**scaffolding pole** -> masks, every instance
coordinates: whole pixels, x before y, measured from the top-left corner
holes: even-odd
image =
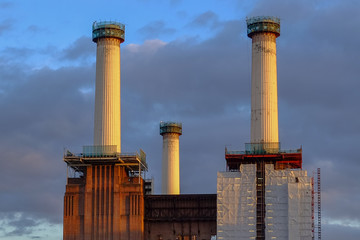
[[[320,168],[317,168],[317,197],[318,217],[317,215],[318,219],[318,240],[321,240],[321,181],[320,172]]]
[[[311,179],[312,196],[311,205],[312,222],[312,240],[316,239],[315,238],[315,231],[314,214],[314,201],[315,203],[314,196],[315,192],[314,187],[314,177],[315,173],[313,170],[313,175]]]

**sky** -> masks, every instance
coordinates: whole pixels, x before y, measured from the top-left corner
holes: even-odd
[[[303,167],[311,177],[316,168],[321,168],[322,198],[322,237],[327,240],[348,239],[359,239],[360,233],[360,163],[357,151],[360,137],[359,76],[360,2],[356,0],[212,0],[202,1],[180,0],[124,0],[118,1],[66,0],[58,1],[36,0],[0,0],[0,235],[0,239],[12,240],[37,239],[61,240],[62,236],[63,199],[66,181],[66,166],[62,158],[65,149],[80,153],[82,145],[91,145],[93,138],[94,95],[96,44],[91,41],[91,29],[93,21],[116,20],[126,25],[126,40],[121,46],[122,151],[133,152],[142,149],[146,152],[149,169],[145,176],[155,180],[155,193],[160,193],[162,138],[159,134],[159,121],[175,121],[183,123],[183,134],[180,138],[181,193],[216,193],[216,172],[225,170],[224,148],[243,150],[244,144],[250,142],[250,103],[251,41],[246,35],[246,17],[262,15],[278,16],[281,20],[281,35],[277,40],[279,119],[279,134],[282,149],[303,149]]]

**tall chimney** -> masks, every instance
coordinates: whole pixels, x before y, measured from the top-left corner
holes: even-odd
[[[179,156],[179,136],[182,135],[182,124],[173,122],[160,122],[160,133],[163,137],[162,167],[162,194],[180,194],[180,179]]]
[[[264,16],[262,17],[255,17],[247,19],[247,31],[248,37],[252,39],[252,65],[251,88],[251,143],[260,145],[264,148],[279,149],[278,124],[278,108],[277,85],[276,38],[280,36],[280,19],[273,17]]]
[[[106,22],[94,22],[93,26],[92,35],[93,41],[97,43],[96,70],[95,106],[94,129],[94,145],[99,145],[103,146],[108,145],[116,146],[116,152],[121,152],[121,121],[120,88],[120,44],[124,41],[125,35],[125,27],[122,23],[104,21]]]

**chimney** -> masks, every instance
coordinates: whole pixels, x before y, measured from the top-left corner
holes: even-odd
[[[105,22],[94,22],[93,26],[92,35],[93,41],[97,43],[96,70],[95,108],[94,125],[94,145],[103,146],[110,145],[116,148],[116,152],[121,152],[121,121],[120,88],[120,44],[125,40],[125,27],[122,23],[103,21]]]
[[[179,156],[179,136],[182,135],[182,124],[173,122],[160,122],[160,133],[163,137],[162,167],[162,194],[180,194],[180,179]]]
[[[252,62],[251,85],[251,145],[260,145],[260,148],[267,149],[279,150],[278,123],[278,108],[277,85],[277,73],[276,38],[280,36],[280,18],[264,16],[262,17],[255,17],[247,19],[247,29],[248,37],[252,39]]]

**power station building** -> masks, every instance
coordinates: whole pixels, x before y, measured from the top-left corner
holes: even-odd
[[[66,190],[64,198],[64,219],[63,240],[70,240],[211,240],[219,239],[226,240],[245,239],[310,240],[313,236],[313,193],[311,179],[302,168],[302,150],[281,150],[278,135],[277,74],[276,57],[276,39],[280,34],[280,19],[271,17],[257,17],[247,19],[248,35],[252,40],[251,121],[251,139],[243,151],[232,151],[225,148],[226,171],[217,173],[217,194],[180,194],[179,137],[182,133],[182,124],[174,122],[160,122],[160,134],[163,138],[162,169],[162,195],[152,195],[152,182],[145,179],[143,173],[147,170],[146,155],[141,149],[137,152],[127,153],[121,150],[120,65],[120,44],[124,42],[125,26],[116,22],[94,22],[92,32],[93,40],[97,45],[94,134],[94,146],[83,146],[83,152],[77,155],[67,150],[63,157],[68,167]]]

